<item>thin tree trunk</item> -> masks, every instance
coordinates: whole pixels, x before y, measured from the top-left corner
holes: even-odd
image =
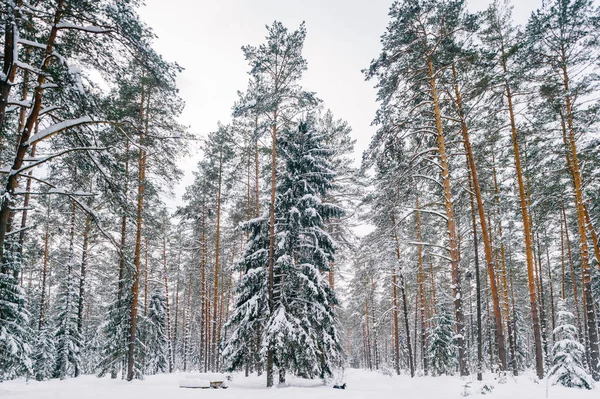
[[[398,264],[394,269],[394,284],[396,283],[396,274],[399,278],[400,293],[402,297],[405,329],[406,333],[407,347],[409,366],[411,377],[414,377],[415,371],[413,355],[411,344],[408,310],[404,276],[402,272],[398,273],[396,268],[400,266],[401,260],[400,244],[396,228],[395,216],[392,212],[393,233],[396,246],[396,253]],[[396,286],[394,285],[394,306],[395,318],[396,338],[398,334],[398,326],[396,300]],[[399,358],[399,352],[398,354],[398,360]],[[399,371],[399,364],[398,369]]]
[[[144,269],[144,316],[147,316],[148,302],[148,279],[149,275],[148,264],[148,237],[144,237],[144,244],[145,242],[144,248],[145,256],[144,260],[145,264]]]
[[[165,234],[163,237],[163,278],[165,290],[166,319],[167,323],[167,335],[168,363],[169,373],[173,373],[173,350],[171,330],[170,308],[169,303],[169,286],[167,264],[167,245],[166,228],[165,230]]]
[[[90,221],[91,217],[89,213],[86,214],[83,235],[83,239],[82,254],[80,274],[79,294],[78,301],[78,309],[77,326],[79,334],[83,334],[83,312],[85,300],[85,290],[87,267],[89,244]]]
[[[122,306],[122,299],[125,292],[125,270],[126,266],[125,249],[127,242],[127,217],[126,210],[123,208],[123,214],[121,218],[121,238],[119,250],[119,264],[118,287],[118,293],[117,293],[119,308]],[[128,199],[129,166],[129,153],[130,143],[127,139],[125,154],[125,174],[123,195],[126,200]]]
[[[275,209],[276,187],[276,152],[277,148],[276,144],[277,140],[277,120],[278,112],[276,109],[273,116],[272,136],[271,163],[271,187],[269,233],[269,259],[268,282],[268,290],[269,310],[272,315],[274,311],[274,295],[273,291],[274,283],[274,255],[275,235]],[[273,386],[273,369],[274,355],[273,350],[270,346],[267,350],[267,387]]]
[[[217,210],[215,252],[215,263],[213,295],[213,301],[212,338],[212,356],[211,366],[216,372],[216,363],[218,339],[217,331],[218,323],[217,317],[219,300],[218,296],[219,294],[219,274],[220,236],[221,203],[222,175],[222,153],[219,157],[218,182],[217,205]]]
[[[419,243],[417,246],[418,268],[418,279],[420,303],[420,315],[421,319],[420,328],[420,341],[421,353],[424,375],[428,375],[428,358],[426,355],[426,333],[427,335],[426,322],[427,318],[426,313],[427,302],[425,292],[425,276],[423,268],[423,247],[420,243],[422,242],[421,223],[421,214],[419,210],[419,200],[417,197],[415,206],[416,208],[417,234],[417,242]]]
[[[47,198],[48,202],[46,216],[46,222],[44,238],[44,250],[42,272],[42,277],[40,297],[40,311],[38,323],[38,330],[42,330],[44,326],[45,311],[46,303],[46,290],[48,269],[49,253],[49,239],[50,235],[49,232],[50,220],[49,222],[50,214],[50,203],[49,198]]]
[[[581,337],[584,333],[581,322],[580,304],[577,286],[578,286],[575,273],[570,243],[566,214],[564,207],[561,205],[562,216],[565,229],[565,238],[566,244],[570,270],[572,287],[573,291],[573,296],[574,302],[575,314],[577,321],[578,333]]]
[[[473,236],[474,258],[476,281],[476,314],[477,336],[477,361],[476,366],[477,380],[482,381],[483,346],[482,336],[481,301],[481,289],[480,276],[479,263],[478,242],[474,200],[472,191],[469,192],[471,210],[472,228]]]

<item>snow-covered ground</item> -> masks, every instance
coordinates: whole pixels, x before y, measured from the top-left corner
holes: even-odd
[[[265,378],[253,376],[246,378],[241,375],[235,375],[229,389],[184,389],[177,386],[183,374],[149,376],[143,381],[128,382],[106,378],[99,379],[93,376],[84,376],[76,379],[56,380],[41,382],[19,380],[0,383],[0,399],[177,399],[197,398],[252,399],[319,399],[324,398],[369,399],[373,398],[392,399],[443,399],[462,398],[465,381],[457,377],[417,377],[413,379],[406,376],[390,377],[374,372],[350,369],[345,371],[344,380],[347,384],[347,390],[332,389],[331,384],[325,386],[319,381],[312,381],[292,378],[286,387],[265,388]],[[520,376],[516,380],[508,376],[506,384],[498,384],[491,375],[487,375],[483,382],[494,387],[491,393],[487,396],[491,399],[513,399],[546,398],[546,382],[535,383],[529,376]],[[570,389],[551,385],[548,390],[548,398],[565,399],[598,398],[600,393],[600,387],[593,390]],[[474,381],[469,389],[472,397],[482,397],[478,391],[482,384]]]

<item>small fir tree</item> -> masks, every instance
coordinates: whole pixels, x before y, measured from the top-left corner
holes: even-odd
[[[593,385],[592,378],[583,367],[583,361],[585,350],[584,346],[576,340],[577,328],[571,323],[574,317],[571,312],[566,311],[565,303],[561,300],[559,303],[558,324],[554,330],[554,334],[557,340],[553,347],[553,365],[549,373],[553,385],[559,384],[567,387],[592,389]]]

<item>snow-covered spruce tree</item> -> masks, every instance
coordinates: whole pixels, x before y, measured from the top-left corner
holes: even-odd
[[[76,310],[77,294],[70,271],[68,271],[64,281],[61,285],[57,300],[58,312],[56,318],[56,330],[55,334],[56,346],[56,362],[53,377],[62,379],[72,376],[78,376],[80,372],[80,354],[81,336],[77,328],[77,314]],[[67,267],[71,269],[70,263]]]
[[[145,334],[145,369],[147,374],[165,373],[168,369],[168,351],[166,313],[166,301],[165,296],[160,292],[156,291],[152,293],[149,303],[146,328]]]
[[[10,270],[8,274],[0,272],[0,381],[11,379],[18,376],[31,374],[32,368],[31,350],[32,332],[29,326],[29,315],[26,309],[24,292]]]
[[[306,35],[306,30],[303,22],[296,31],[289,32],[281,22],[275,21],[271,26],[267,26],[268,34],[266,43],[259,46],[244,46],[242,50],[251,67],[250,73],[257,84],[257,88],[260,92],[252,96],[252,100],[244,106],[236,108],[236,113],[245,113],[250,108],[255,108],[255,115],[262,113],[267,119],[271,132],[271,176],[269,222],[269,254],[268,263],[269,273],[268,280],[269,310],[272,314],[274,310],[274,291],[275,235],[275,210],[278,162],[277,161],[278,152],[277,143],[278,131],[286,127],[301,113],[315,106],[318,102],[313,93],[302,90],[298,82],[306,68],[306,61],[302,55],[303,46]],[[273,370],[274,354],[271,349],[267,349],[266,373],[267,377],[267,387],[273,386]]]
[[[439,376],[444,374],[449,375],[453,374],[457,366],[456,347],[453,328],[454,322],[451,316],[444,306],[432,319],[432,326],[429,335],[428,355],[430,364],[433,371],[434,375]]]
[[[593,389],[593,381],[591,377],[583,367],[585,349],[583,345],[576,340],[577,328],[572,323],[574,317],[572,313],[566,310],[565,302],[561,300],[558,305],[558,319],[556,328],[554,330],[556,341],[553,347],[553,365],[549,372],[549,376],[553,384],[559,384],[567,387]]]
[[[284,384],[286,370],[309,378],[329,376],[340,360],[340,345],[332,306],[338,303],[325,275],[334,259],[335,243],[326,230],[326,223],[330,218],[342,216],[343,212],[340,207],[321,201],[332,188],[335,173],[329,160],[333,151],[325,145],[325,135],[315,130],[313,118],[309,116],[306,120],[300,122],[297,129],[285,129],[278,141],[285,167],[281,169],[280,180],[277,186],[276,211],[276,242],[275,249],[273,309],[266,324],[263,339],[263,353],[271,349],[274,354],[274,364],[279,368],[279,382]]]
[[[225,360],[225,368],[231,371],[244,368],[249,369],[262,363],[264,359],[260,352],[260,344],[266,316],[268,312],[268,294],[267,290],[268,278],[266,266],[268,262],[269,232],[269,225],[268,213],[240,225],[240,229],[248,234],[248,239],[241,258],[237,267],[243,274],[235,290],[236,295],[233,309],[224,327],[231,332],[229,338],[223,344],[222,354]]]
[[[99,328],[98,334],[102,336],[102,341],[100,345],[100,361],[97,367],[98,376],[102,377],[108,374],[113,378],[117,378],[118,374],[124,366],[127,355],[127,341],[128,311],[126,299],[116,299],[108,305],[106,312],[106,320]]]
[[[41,381],[46,380],[52,377],[56,363],[56,351],[54,339],[54,330],[43,326],[37,333],[34,344],[35,349],[32,357],[33,359],[33,374],[36,380]]]

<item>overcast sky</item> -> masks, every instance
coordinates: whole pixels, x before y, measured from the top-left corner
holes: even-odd
[[[246,89],[248,78],[248,67],[241,50],[242,45],[257,45],[263,42],[266,34],[265,26],[278,19],[292,31],[304,20],[308,31],[303,53],[309,64],[302,83],[307,90],[315,91],[335,116],[348,121],[357,140],[356,155],[358,160],[369,142],[375,128],[370,125],[377,107],[373,82],[366,82],[361,71],[379,54],[380,46],[379,39],[388,24],[387,12],[393,0],[150,0],[146,0],[146,6],[140,10],[142,18],[159,35],[154,47],[169,61],[176,61],[185,69],[178,82],[186,107],[181,119],[195,135],[205,135],[215,129],[218,121],[226,123],[230,120],[231,108],[237,97],[237,91]],[[513,0],[515,22],[524,24],[531,12],[541,4],[541,0]],[[192,148],[192,157],[180,163],[187,174],[175,191],[178,198],[191,180],[198,158],[197,148]],[[485,10],[490,0],[469,0],[470,11]]]

